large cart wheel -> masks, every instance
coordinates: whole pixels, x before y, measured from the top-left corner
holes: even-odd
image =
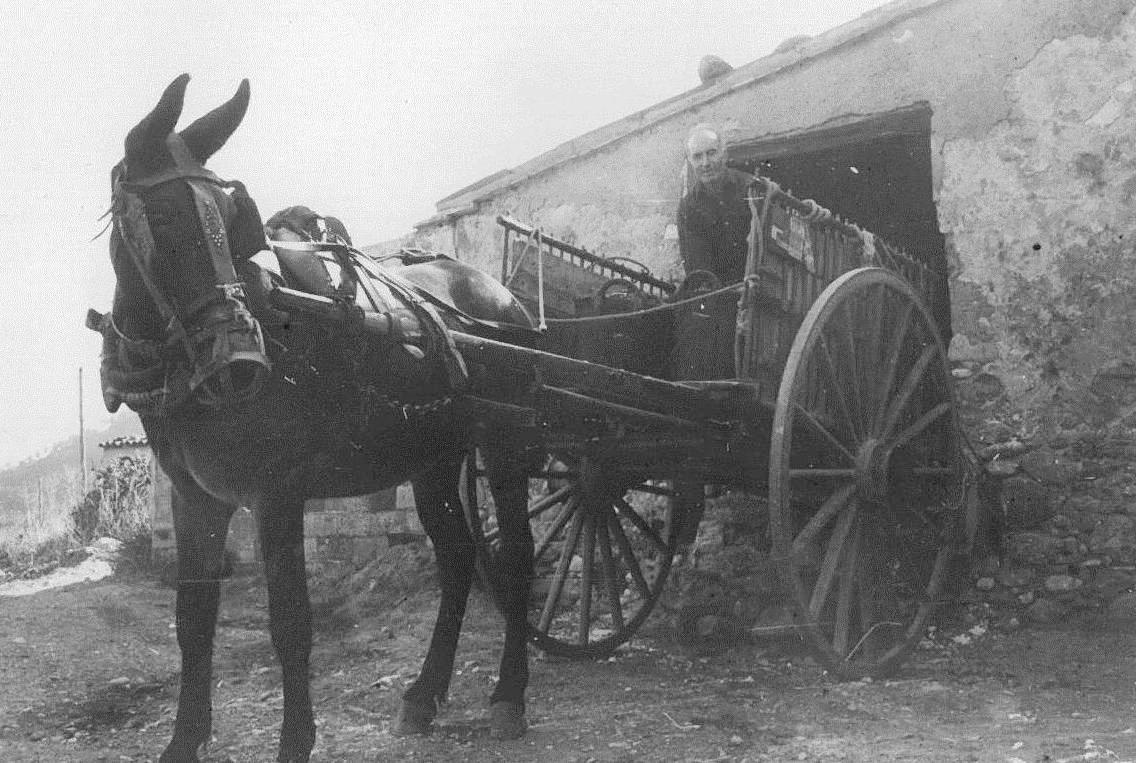
[[[841,677],[879,676],[895,669],[924,633],[929,616],[944,597],[959,553],[966,463],[961,448],[949,369],[944,349],[929,312],[909,284],[886,269],[866,268],[846,273],[827,287],[807,314],[793,344],[782,377],[774,419],[770,457],[770,526],[776,563],[795,603],[798,627],[823,665]]]
[[[648,617],[663,590],[676,548],[679,528],[674,526],[674,491],[665,483],[641,480],[599,468],[592,459],[547,454],[530,476],[528,513],[535,546],[529,623],[531,639],[546,653],[568,657],[603,657],[630,638]],[[479,554],[479,573],[500,603],[503,582],[496,560],[499,549],[496,510],[478,450],[473,452],[463,463],[461,499]]]

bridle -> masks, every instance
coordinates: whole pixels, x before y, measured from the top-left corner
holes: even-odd
[[[260,326],[247,308],[244,288],[235,271],[226,226],[215,196],[215,188],[232,189],[233,196],[248,195],[242,183],[223,180],[194,159],[180,136],[172,132],[165,141],[175,161],[174,166],[138,179],[126,180],[126,161],[116,166],[112,174],[112,249],[123,248],[165,325],[161,339],[127,337],[119,328],[112,313],[87,322],[104,334],[103,375],[104,399],[112,412],[124,401],[139,413],[165,416],[191,400],[208,408],[232,407],[248,401],[262,388],[270,367]],[[215,281],[214,288],[179,310],[155,280],[156,247],[145,210],[144,193],[170,182],[183,182],[188,186]]]

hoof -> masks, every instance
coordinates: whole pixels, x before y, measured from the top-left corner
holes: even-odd
[[[427,734],[432,730],[436,709],[432,703],[428,705],[415,703],[404,700],[401,704],[398,716],[392,728],[392,734],[399,736],[406,736]]]
[[[504,701],[499,701],[491,704],[490,717],[490,735],[492,739],[505,740],[518,739],[524,735],[527,730],[527,724],[524,717],[524,704]]]

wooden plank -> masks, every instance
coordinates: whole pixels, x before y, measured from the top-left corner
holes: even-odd
[[[571,390],[608,402],[693,421],[753,419],[771,413],[766,402],[742,397],[723,399],[684,383],[674,382],[458,332],[451,332],[454,342],[466,360],[471,372],[471,393],[496,399],[504,395],[521,397],[523,391],[539,384]]]

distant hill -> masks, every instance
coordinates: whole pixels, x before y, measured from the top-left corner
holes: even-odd
[[[57,443],[45,454],[25,459],[18,463],[0,470],[0,489],[20,487],[41,477],[49,477],[64,471],[78,469],[79,453],[79,438],[77,434],[67,439]],[[98,463],[102,454],[98,444],[117,437],[144,434],[137,416],[129,415],[114,416],[109,426],[100,430],[89,430],[85,433],[86,457],[89,466]]]

